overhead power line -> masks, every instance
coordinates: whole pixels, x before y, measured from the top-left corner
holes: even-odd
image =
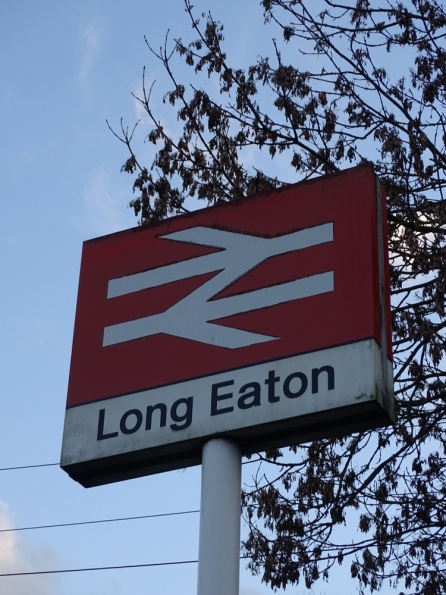
[[[163,562],[153,563],[148,563],[128,565],[122,565],[98,567],[89,567],[69,569],[51,570],[35,571],[11,573],[1,573],[0,577],[27,576],[33,575],[54,574],[97,571],[130,569],[153,567],[170,566],[179,565],[194,564],[198,563],[198,560],[184,560],[182,561]],[[249,556],[240,556],[240,559],[247,559]]]
[[[8,573],[0,573],[0,577],[24,576],[50,574],[56,574],[82,572],[112,570],[130,569],[148,567],[167,566],[178,565],[193,564],[198,562],[198,560],[187,560],[183,561],[165,562],[127,565],[114,566],[96,567],[92,567],[69,569],[35,571],[26,572]]]
[[[172,516],[191,514],[201,512],[198,510],[189,510],[187,511],[182,511],[138,516],[124,517],[120,518],[102,519],[87,521],[54,524],[34,526],[14,528],[0,529],[0,533],[7,532],[22,531],[40,529],[44,529],[66,527],[84,525],[125,521]]]
[[[45,467],[58,466],[61,464],[59,463],[46,463],[44,464],[27,465],[21,466],[8,467],[0,468],[0,471],[4,471],[19,470],[37,468]]]
[[[16,466],[6,467],[0,468],[0,472],[2,471],[21,470],[39,468],[45,467],[60,466],[60,463],[43,463],[45,464],[24,465],[20,466]],[[249,460],[243,461],[243,465],[259,462],[263,459],[258,458],[258,459]]]

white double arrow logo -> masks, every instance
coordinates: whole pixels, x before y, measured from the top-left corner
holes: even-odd
[[[164,312],[106,327],[103,336],[103,347],[161,333],[167,334],[226,348],[234,349],[277,339],[276,337],[250,332],[214,323],[222,318],[332,291],[334,287],[333,271],[326,272],[233,296],[217,299],[212,298],[266,260],[274,256],[333,241],[333,223],[328,223],[269,239],[238,233],[228,232],[200,226],[169,234],[160,237],[164,239],[219,248],[221,251],[120,278],[109,280],[107,299],[109,299],[210,272],[219,271],[216,275]]]

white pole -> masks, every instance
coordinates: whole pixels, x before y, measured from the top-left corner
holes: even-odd
[[[199,548],[198,571],[198,595],[239,595],[240,533],[241,501],[241,453],[238,445],[228,440],[216,438],[206,443],[203,448]]]

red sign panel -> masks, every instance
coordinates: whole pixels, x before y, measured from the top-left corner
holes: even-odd
[[[67,407],[277,358],[372,337],[381,342],[375,177],[370,168],[357,168],[341,174],[289,187],[276,193],[223,205],[167,220],[153,226],[136,228],[85,242],[83,250]],[[284,295],[262,300],[260,290],[282,286]],[[296,280],[313,279],[314,287],[300,298]],[[130,331],[130,321],[147,325],[147,334]],[[283,252],[272,244],[282,239]],[[154,318],[165,315],[165,323]],[[301,240],[302,248],[292,249]],[[129,324],[126,337],[124,324]]]

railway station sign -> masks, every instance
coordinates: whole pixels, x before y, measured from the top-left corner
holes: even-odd
[[[385,205],[380,185],[370,166],[362,166],[288,187],[274,192],[207,208],[85,242],[83,246],[62,451],[61,466],[75,479],[87,487],[201,463],[202,444],[214,436],[236,439],[244,454],[377,427],[393,420],[389,298]]]

